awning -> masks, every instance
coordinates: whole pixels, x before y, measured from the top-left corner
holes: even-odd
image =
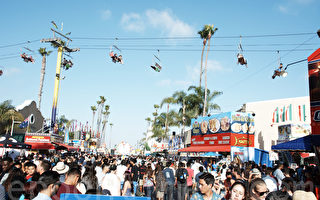
[[[192,146],[185,148],[177,150],[180,152],[230,152],[231,147],[229,146]]]
[[[60,143],[53,143],[58,146],[54,149],[59,150],[65,150],[74,151],[78,151],[79,149],[79,148],[64,144]]]
[[[28,142],[27,144],[32,145],[31,149],[42,150],[48,150],[55,149],[53,145],[50,143],[32,143]]]
[[[303,137],[293,140],[275,145],[273,145],[271,149],[274,150],[279,150],[296,151],[312,151],[312,147],[313,145],[318,146],[320,146],[320,135],[309,135],[304,137]]]

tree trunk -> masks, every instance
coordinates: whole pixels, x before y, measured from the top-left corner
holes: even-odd
[[[91,137],[94,138],[94,127],[93,129],[94,123],[95,111],[93,111],[92,125],[92,130]]]
[[[42,60],[42,65],[40,77],[40,84],[38,98],[38,108],[40,111],[41,104],[42,92],[44,80],[45,75],[46,61],[46,55],[43,55]]]
[[[203,47],[201,55],[201,60],[200,75],[199,88],[201,88],[202,79],[203,69],[203,56],[205,48],[205,43],[203,43]]]
[[[168,102],[167,109],[166,117],[165,126],[165,131],[164,138],[167,134],[168,128],[168,116],[169,108],[169,104]],[[163,138],[162,137],[162,139],[163,139]]]
[[[209,33],[208,37],[209,39],[207,49],[207,51],[205,63],[205,93],[204,102],[203,113],[203,117],[206,116],[207,99],[207,66],[208,54],[210,50],[210,44],[211,38],[211,34]]]

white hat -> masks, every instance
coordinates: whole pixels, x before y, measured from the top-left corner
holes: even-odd
[[[58,162],[56,166],[52,168],[54,169],[51,170],[58,172],[60,174],[64,174],[69,171],[69,166],[64,164],[64,162]]]
[[[298,190],[294,192],[293,196],[293,200],[315,200],[317,199],[314,194],[313,192],[308,192],[300,190]]]

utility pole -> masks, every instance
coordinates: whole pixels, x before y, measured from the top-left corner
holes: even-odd
[[[64,52],[69,52],[69,53],[78,51],[81,49],[77,48],[73,49],[68,48],[68,45],[70,41],[73,41],[70,38],[59,32],[51,28],[51,30],[53,33],[53,38],[46,39],[42,39],[41,42],[48,42],[58,47],[58,51],[56,69],[55,84],[54,89],[53,104],[52,108],[51,125],[51,131],[53,131],[54,126],[56,122],[57,105],[59,89],[60,77],[61,66],[62,54]],[[57,34],[61,36],[66,39],[67,39],[67,43],[65,45],[64,43],[61,39],[61,38],[55,36],[55,34]]]

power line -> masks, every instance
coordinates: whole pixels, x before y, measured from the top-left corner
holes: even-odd
[[[250,74],[244,78],[239,80],[232,84],[231,85],[230,87],[225,90],[228,90],[232,88],[245,80],[249,80],[247,79],[249,78],[256,75],[256,74],[260,73],[265,70],[270,68],[267,68],[273,64],[279,60],[276,60],[278,59],[274,60],[268,64],[260,68],[256,71],[255,72]],[[299,45],[288,52],[283,56],[281,57],[284,57],[288,55],[292,52],[294,51],[302,45],[307,42],[314,38],[316,36],[313,36],[311,37],[303,42],[304,43],[299,44]]]
[[[122,51],[154,51],[159,49],[161,51],[166,51],[173,52],[171,51],[180,52],[188,52],[203,51],[200,49],[169,49],[153,48],[155,49],[149,48],[121,48]],[[210,51],[215,52],[232,52],[239,51],[236,49],[210,49]],[[277,50],[268,50],[258,49],[254,49],[252,50],[243,50],[243,52],[274,52]],[[90,50],[109,50],[109,48],[108,47],[102,48],[104,47],[98,48],[100,47],[85,47],[80,49],[85,50],[85,49]],[[295,50],[289,49],[281,49],[283,50],[278,50],[281,51],[285,52],[288,51],[288,52],[295,51],[309,51],[314,49],[293,49]]]
[[[124,44],[120,45],[117,45],[122,48],[129,47],[155,47],[153,46],[162,47],[202,47],[202,45],[196,44],[154,44]],[[292,46],[296,46],[301,44],[294,43],[290,44],[281,43],[277,44],[276,43],[272,44],[251,44],[241,45],[245,47],[252,46]],[[110,45],[102,44],[79,44],[76,46],[83,47],[103,47],[112,46],[109,44]],[[213,47],[221,46],[222,47],[236,47],[239,45],[237,44],[214,44]],[[314,43],[309,43],[307,44],[303,44],[303,46],[307,46],[318,45],[320,44]]]
[[[125,37],[121,38],[117,37],[73,37],[74,40],[174,40],[193,39],[200,39],[200,37],[192,36],[194,37],[179,36],[181,37],[176,36],[178,37],[130,37]],[[297,36],[306,35],[317,34],[312,32],[310,33],[294,33],[278,34],[274,34],[254,35],[241,35],[242,38],[252,38],[271,37],[278,37]],[[214,36],[214,38],[240,38],[240,35],[236,36]]]
[[[19,43],[13,44],[8,45],[0,46],[0,48],[5,48],[9,47],[18,46],[20,45],[33,43],[41,40],[31,40],[33,41],[28,41]]]

